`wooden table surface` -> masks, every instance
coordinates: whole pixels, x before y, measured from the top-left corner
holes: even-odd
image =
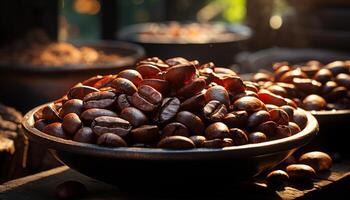
[[[325,198],[334,196],[334,199],[350,199],[350,162],[335,163],[330,172],[320,175],[314,179],[312,184],[304,185],[288,185],[279,191],[269,189],[262,180],[249,184],[241,184],[245,187],[239,187],[233,186],[231,190],[223,193],[212,191],[197,191],[195,195],[181,194],[174,196],[167,194],[161,194],[160,190],[158,195],[149,195],[134,193],[123,193],[117,187],[92,179],[64,166],[56,168],[30,176],[7,182],[0,186],[0,200],[34,200],[55,199],[55,187],[62,182],[69,180],[76,180],[82,182],[87,187],[88,193],[81,199],[88,200],[106,200],[119,199],[123,200],[130,199],[216,199],[236,199],[243,196],[247,199],[314,199]]]

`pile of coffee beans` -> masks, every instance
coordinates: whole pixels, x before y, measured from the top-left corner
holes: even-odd
[[[285,62],[273,64],[273,69],[274,73],[264,72],[256,73],[253,77],[253,81],[258,82],[261,87],[277,95],[290,98],[299,106],[307,110],[333,110],[350,109],[350,61],[335,61],[325,65],[317,61],[310,61],[302,65],[290,65]]]
[[[308,152],[303,154],[297,160],[293,155],[288,158],[284,163],[283,167],[270,172],[266,177],[267,184],[272,187],[282,186],[289,181],[302,183],[309,182],[318,174],[324,172],[328,170],[332,167],[333,162],[331,157],[327,154],[323,152],[317,151]]]
[[[307,118],[305,113],[297,109],[296,103],[291,100],[274,94],[267,90],[259,90],[259,85],[253,82],[241,80],[232,69],[217,67],[212,63],[201,64],[197,61],[189,61],[180,57],[172,58],[164,61],[154,56],[136,63],[135,70],[127,69],[115,75],[95,76],[72,87],[65,96],[39,110],[34,116],[36,128],[50,135],[80,142],[89,143],[112,147],[155,147],[172,149],[211,148],[220,148],[251,143],[258,143],[290,136],[297,133],[307,125]]]

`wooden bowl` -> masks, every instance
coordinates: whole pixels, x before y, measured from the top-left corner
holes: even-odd
[[[187,150],[171,150],[155,148],[146,148],[126,147],[114,148],[104,147],[93,144],[87,144],[59,138],[46,134],[38,130],[33,127],[34,121],[33,114],[46,104],[30,110],[24,117],[23,125],[29,138],[51,148],[56,157],[71,168],[93,178],[109,183],[117,185],[123,188],[137,190],[135,189],[156,188],[170,188],[175,185],[177,189],[182,187],[187,188],[192,188],[196,186],[210,187],[228,183],[227,180],[233,182],[250,179],[264,171],[273,168],[299,148],[308,143],[318,133],[318,124],[315,118],[309,113],[304,111],[307,116],[308,120],[307,126],[300,132],[292,136],[286,138],[255,144],[228,147],[220,149],[212,149],[202,148]]]

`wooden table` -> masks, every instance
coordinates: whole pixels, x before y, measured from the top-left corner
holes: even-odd
[[[82,199],[87,200],[103,199],[101,200],[122,199],[192,199],[195,197],[197,199],[237,199],[236,197],[244,196],[247,199],[317,199],[331,197],[337,197],[334,199],[350,199],[350,162],[335,163],[331,171],[316,178],[311,185],[287,185],[284,189],[277,191],[268,188],[262,179],[252,183],[245,183],[238,186],[233,186],[231,191],[223,193],[212,191],[199,191],[193,196],[188,196],[188,194],[177,194],[176,197],[167,194],[161,194],[160,190],[158,196],[133,193],[126,194],[121,192],[117,187],[92,179],[77,172],[65,166],[56,168],[30,176],[14,180],[0,185],[0,200],[32,200],[55,199],[54,195],[56,186],[61,183],[68,180],[76,180],[84,183],[88,190],[88,194]]]

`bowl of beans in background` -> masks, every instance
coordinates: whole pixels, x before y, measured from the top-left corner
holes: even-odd
[[[318,137],[323,144],[324,150],[333,151],[340,151],[347,156],[347,146],[346,142],[349,137],[346,133],[350,131],[348,124],[350,121],[350,61],[335,61],[325,64],[315,60],[312,60],[303,64],[291,65],[286,62],[275,63],[272,67],[273,72],[263,71],[252,75],[251,80],[258,83],[262,89],[266,90],[280,96],[292,99],[300,107],[311,112],[315,116],[319,123],[321,128],[321,135],[325,137]]]
[[[95,76],[75,85],[61,98],[53,102],[47,103],[33,109],[24,116],[23,125],[29,138],[51,148],[58,159],[70,167],[91,177],[126,188],[159,188],[177,185],[177,188],[191,186],[210,187],[221,184],[223,177],[233,182],[251,178],[266,170],[273,168],[302,146],[307,144],[318,132],[318,123],[311,114],[297,107],[291,99],[279,97],[270,92],[260,91],[257,84],[242,80],[234,71],[224,68],[216,67],[214,63],[200,63],[196,60],[189,60],[179,57],[163,60],[153,57],[137,62],[135,69],[126,69],[115,75]]]

